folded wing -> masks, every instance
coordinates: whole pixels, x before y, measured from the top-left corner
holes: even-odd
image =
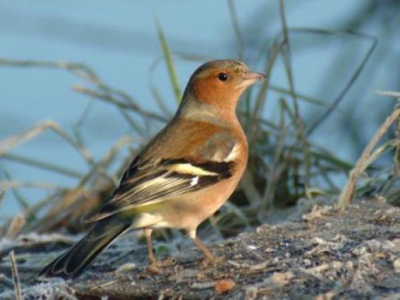
[[[103,206],[100,210],[93,215],[88,217],[88,222],[97,221],[126,210],[134,209],[140,206],[156,204],[186,193],[196,191],[208,187],[232,176],[235,165],[234,161],[230,160],[223,160],[223,158],[229,158],[234,149],[234,142],[226,143],[226,149],[207,144],[207,156],[202,155],[201,159],[196,160],[190,157],[170,159],[145,160],[138,156],[133,162],[122,178],[120,185],[113,194],[110,201]],[[218,156],[218,161],[211,158]],[[221,156],[221,149],[224,150]],[[219,151],[218,155],[214,155]],[[216,149],[213,151],[209,149]]]

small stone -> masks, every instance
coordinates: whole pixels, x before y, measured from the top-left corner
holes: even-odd
[[[393,263],[394,268],[395,272],[396,273],[400,273],[400,258],[396,259]]]
[[[191,285],[191,289],[197,289],[201,290],[204,289],[208,289],[214,286],[214,282],[202,282],[198,283],[194,283]]]
[[[220,293],[225,293],[230,291],[235,285],[235,283],[233,280],[229,279],[223,279],[216,282],[215,287],[214,286],[216,292],[222,294]]]
[[[280,273],[276,272],[271,275],[267,280],[267,283],[277,286],[282,287],[290,282],[295,276],[293,272],[287,271],[289,272]]]
[[[315,237],[311,240],[314,242],[318,244],[326,244],[325,240],[321,238],[317,237]]]
[[[254,245],[249,245],[248,244],[247,249],[252,250],[256,250],[258,247]]]
[[[366,253],[367,252],[365,247],[364,246],[360,246],[362,247],[355,248],[350,251],[355,255],[360,256]]]
[[[395,214],[399,213],[399,208],[395,207],[393,208],[391,208],[386,210],[386,214]]]
[[[136,264],[132,263],[128,263],[121,265],[116,271],[116,273],[122,273],[129,272],[137,268]]]

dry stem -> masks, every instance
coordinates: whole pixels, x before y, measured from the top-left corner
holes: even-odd
[[[373,150],[376,145],[380,139],[387,131],[390,126],[400,115],[400,108],[396,108],[393,112],[385,121],[378,130],[374,136],[370,141],[367,146],[364,150],[355,167],[350,173],[349,179],[339,198],[338,203],[338,207],[345,208],[351,201],[353,197],[356,187],[358,181],[360,176],[368,165],[367,162],[370,157]]]

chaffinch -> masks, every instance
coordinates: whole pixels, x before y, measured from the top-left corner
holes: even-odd
[[[265,79],[265,75],[249,71],[244,63],[233,60],[215,60],[204,64],[196,70],[189,80],[177,113],[166,127],[157,134],[137,156],[123,175],[120,184],[106,204],[88,218],[88,222],[95,222],[93,229],[70,249],[52,262],[40,272],[39,278],[54,277],[73,278],[81,274],[96,256],[116,238],[129,229],[143,228],[146,236],[150,270],[157,271],[157,260],[152,248],[151,233],[154,228],[168,228],[183,229],[204,254],[206,262],[212,260],[213,256],[206,246],[196,236],[196,230],[200,223],[215,213],[227,200],[238,184],[245,170],[248,154],[247,140],[235,113],[236,106],[241,95],[250,85]]]

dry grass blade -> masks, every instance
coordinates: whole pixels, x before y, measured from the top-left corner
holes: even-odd
[[[366,54],[361,61],[359,65],[354,72],[348,82],[328,108],[307,130],[307,135],[309,135],[323,123],[328,117],[337,107],[344,98],[347,93],[361,73],[364,68],[371,57],[376,47],[378,42],[377,38],[369,35],[354,32],[346,31],[331,31],[318,29],[304,28],[292,28],[290,31],[294,33],[310,33],[326,35],[346,35],[366,39],[371,41],[371,45],[368,50]]]
[[[295,93],[298,98],[298,100],[301,100],[308,103],[318,106],[327,107],[325,106],[329,106],[322,100],[317,99],[304,94],[299,93]],[[270,84],[269,87],[269,89],[280,93],[286,95],[292,95],[292,93],[290,90],[274,85]]]
[[[400,99],[400,92],[392,91],[388,91],[376,90],[376,93],[379,95],[387,96],[391,97],[398,98]]]
[[[0,157],[7,153],[11,150],[19,145],[19,144],[24,143],[39,135],[52,126],[52,122],[50,121],[44,121],[34,126],[30,129],[18,135],[7,138],[0,141]]]
[[[111,163],[113,159],[115,159],[120,150],[127,145],[132,143],[136,140],[131,137],[123,137],[118,140],[118,141],[114,143],[106,153],[101,159],[99,162],[104,168],[107,168],[110,163]]]
[[[101,82],[95,73],[89,68],[86,65],[78,63],[59,62],[49,61],[22,60],[18,60],[10,59],[0,58],[0,65],[4,66],[17,67],[27,68],[28,67],[43,68],[56,69],[60,69],[68,71],[80,78],[93,83],[97,85],[101,83]]]
[[[114,176],[110,175],[107,177],[111,179],[108,183],[103,181],[97,169],[107,170],[112,162],[117,156],[120,150],[134,141],[131,137],[123,137],[117,141],[87,174],[74,188],[59,191],[59,195],[55,195],[50,199],[46,200],[46,202],[57,200],[54,204],[38,222],[30,224],[28,230],[47,231],[63,221],[64,225],[76,228],[81,225],[82,216],[88,212],[98,207],[104,199],[107,199],[106,196],[118,183],[120,170],[117,171],[118,174]],[[36,208],[35,211],[43,208],[45,203]],[[92,184],[86,187],[90,181]],[[123,169],[126,167],[123,163]]]
[[[149,75],[148,79],[149,85],[150,90],[158,106],[164,114],[165,114],[170,117],[174,116],[173,115],[173,112],[167,106],[165,102],[162,98],[161,94],[154,83],[154,73],[159,64],[162,62],[164,57],[160,57],[154,61],[151,65],[149,69]]]
[[[42,161],[31,158],[26,157],[19,155],[9,153],[2,155],[2,158],[8,160],[28,165],[57,173],[70,177],[75,178],[80,178],[84,176],[84,174],[68,168],[61,166],[49,163],[45,161]]]
[[[87,149],[83,147],[65,132],[61,128],[56,122],[50,120],[46,120],[36,125],[22,133],[15,136],[10,137],[0,141],[0,157],[7,153],[17,146],[30,140],[38,136],[48,130],[52,130],[61,137],[78,151],[84,159],[90,163],[94,163],[94,158]]]
[[[256,98],[254,108],[249,120],[250,127],[248,135],[249,145],[251,145],[254,143],[257,132],[259,128],[258,128],[257,124],[259,124],[258,120],[262,118],[260,116],[266,103],[267,90],[268,92],[272,72],[279,53],[281,50],[283,43],[282,39],[277,39],[270,50],[268,56],[269,57],[267,61],[266,68],[264,73],[267,78],[262,84],[259,92]]]
[[[44,133],[45,131],[50,130],[54,132],[70,145],[83,157],[90,167],[97,167],[96,161],[92,155],[87,148],[74,138],[65,132],[56,122],[49,120],[43,121],[22,133],[6,139],[0,141],[0,157],[6,154],[13,149],[21,144],[26,142],[39,135]],[[97,171],[102,174],[105,178],[109,178],[107,172],[100,166]]]
[[[23,300],[19,276],[16,262],[15,258],[14,251],[12,251],[9,253],[9,257],[11,264],[11,269],[14,282],[14,288],[15,296],[17,300]]]
[[[20,233],[22,229],[25,225],[25,219],[24,214],[18,214],[13,218],[11,223],[9,227],[5,236],[5,238],[9,239],[13,239]]]
[[[228,209],[228,213],[231,212],[237,217],[241,220],[242,220],[246,227],[247,228],[251,227],[250,226],[249,220],[241,209],[231,202],[227,202],[224,206]],[[227,221],[230,223],[231,221],[230,217]],[[228,225],[229,228],[229,224]]]
[[[291,94],[293,102],[294,114],[294,122],[295,122],[298,134],[298,138],[303,146],[304,152],[304,156],[305,184],[307,190],[310,186],[310,179],[311,159],[310,154],[309,143],[307,139],[305,129],[305,125],[299,114],[298,98],[295,90],[293,73],[292,70],[291,57],[290,42],[287,25],[285,10],[284,0],[280,0],[280,15],[282,26],[282,32],[284,39],[284,47],[282,48],[283,58],[286,73],[288,78],[289,86],[289,90]]]
[[[11,190],[14,196],[21,208],[25,210],[26,209],[29,207],[28,201],[22,196],[18,190],[18,189],[11,187]],[[6,170],[3,170],[3,172],[7,181],[12,181],[11,176]]]
[[[155,71],[158,66],[165,60],[164,56],[156,58],[149,68],[148,83],[149,81],[149,88],[157,104],[165,116],[162,117],[167,121],[172,117],[174,113],[172,109],[168,107],[166,102],[163,99],[161,94],[157,88],[155,83],[154,76]],[[181,60],[201,63],[207,61],[212,60],[212,57],[196,55],[183,53],[174,53],[172,58]]]
[[[68,187],[64,186],[64,187],[57,184],[54,184],[46,182],[39,182],[33,181],[35,182],[16,180],[12,180],[10,179],[5,181],[1,180],[0,181],[0,188],[7,189],[29,188],[34,188],[46,190],[58,190],[65,189]]]
[[[287,126],[285,122],[285,113],[287,105],[283,98],[280,102],[280,121],[278,134],[276,146],[274,153],[273,162],[270,169],[265,190],[263,194],[262,201],[262,206],[266,209],[272,207],[275,190],[277,183],[280,178],[280,176],[286,168],[286,165],[281,163],[281,159],[284,152],[285,145],[284,145],[287,132]]]
[[[385,143],[381,146],[379,147],[373,152],[365,163],[366,168],[368,167],[380,157],[384,154],[392,150],[397,148],[398,145],[399,147],[399,140],[395,138],[395,139],[389,141]]]
[[[141,115],[164,123],[168,121],[168,118],[158,114],[144,110],[134,103],[128,103],[121,101],[118,99],[114,98],[107,94],[102,93],[94,90],[89,89],[79,85],[74,85],[73,88],[76,92],[90,96],[102,101],[110,103],[116,106],[121,109],[128,109],[136,112]]]
[[[289,38],[287,24],[285,10],[284,0],[280,0],[280,16],[282,27],[282,33],[284,41],[282,49],[286,73],[288,78],[289,86],[289,90],[293,99],[293,105],[296,119],[299,119],[299,111],[296,92],[295,91],[293,74],[292,70],[291,59],[290,40]]]
[[[353,196],[360,176],[365,170],[368,161],[374,148],[380,139],[387,131],[390,126],[399,118],[400,114],[400,109],[398,106],[393,112],[385,121],[378,130],[374,136],[370,141],[367,146],[364,150],[355,167],[350,173],[349,179],[340,196],[337,204],[339,208],[344,208],[349,205],[351,201]]]
[[[262,198],[255,185],[255,182],[253,177],[253,173],[249,170],[247,169],[244,174],[241,181],[241,186],[246,196],[246,197],[253,206],[255,206],[261,203],[261,198]]]
[[[79,78],[93,85],[104,93],[111,98],[117,97],[122,99],[122,101],[133,106],[137,105],[133,98],[126,93],[120,90],[112,88],[102,82],[100,78],[91,68],[86,65],[81,63],[59,62],[48,61],[28,60],[17,60],[0,58],[0,66],[4,66],[21,67],[25,68],[29,67],[40,68],[59,69],[68,71]],[[137,125],[123,109],[119,107],[119,110],[123,117],[133,129],[138,131],[139,133],[143,133],[141,128]]]
[[[33,226],[34,226],[37,221],[41,220],[37,219],[32,218],[45,207],[50,203],[58,201],[62,192],[60,191],[55,191],[48,196],[37,203],[31,206],[24,211],[23,214],[25,220],[28,221],[22,230],[22,232],[30,232],[32,227]],[[7,228],[8,228],[9,225],[7,223],[2,227]]]
[[[314,145],[315,150],[311,150],[311,155],[315,158],[330,164],[331,165],[337,167],[337,169],[346,172],[350,171],[350,170],[355,166],[351,164],[342,160],[326,150],[318,146],[317,147]],[[299,150],[295,149],[295,151],[301,151],[299,148]]]

